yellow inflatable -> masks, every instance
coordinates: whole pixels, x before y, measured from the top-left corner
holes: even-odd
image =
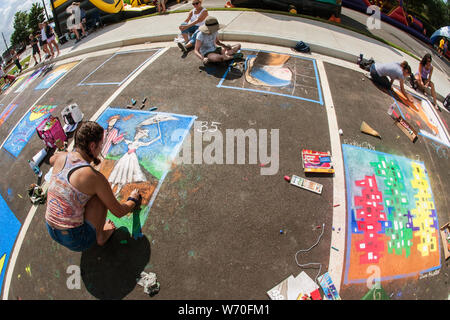
[[[89,0],[90,2],[98,8],[103,11],[111,14],[120,12],[123,8],[124,4],[123,5],[123,0]]]

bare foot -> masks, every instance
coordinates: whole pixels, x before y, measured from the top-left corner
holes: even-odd
[[[116,227],[112,221],[111,220],[107,220],[105,223],[103,230],[97,237],[97,242],[99,246],[103,246],[106,243],[113,233],[115,231]]]

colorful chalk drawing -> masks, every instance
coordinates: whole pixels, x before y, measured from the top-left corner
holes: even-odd
[[[47,65],[36,70],[24,81],[22,83],[16,90],[15,93],[19,93],[26,89],[39,75],[47,69]]]
[[[369,266],[379,266],[381,281],[413,276],[440,268],[440,256],[437,213],[435,207],[431,188],[426,169],[423,163],[402,157],[343,144],[343,150],[346,180],[348,210],[347,215],[348,225],[345,275],[344,283],[364,283],[370,275],[367,271]]]
[[[56,107],[56,105],[37,105],[30,109],[27,113],[21,120],[13,130],[2,147],[15,157],[17,157],[28,142],[35,132],[38,126],[45,118],[45,116],[50,114]]]
[[[0,238],[0,290],[4,282],[3,281],[4,277],[10,256],[12,250],[17,236],[21,227],[20,222],[16,218],[13,213],[9,208],[2,196],[0,196],[0,223],[1,227]]]
[[[39,90],[46,89],[50,88],[53,84],[65,74],[78,64],[78,62],[74,62],[66,64],[57,67],[57,68],[53,70],[45,77],[43,81],[36,86],[35,90]]]
[[[0,126],[4,125],[3,124],[9,117],[17,107],[17,104],[11,103],[13,104],[10,104],[4,109],[0,115]]]
[[[316,61],[313,59],[296,56],[265,51],[258,51],[246,49],[242,51],[245,57],[245,65],[242,71],[238,70],[236,66],[230,65],[217,86],[218,87],[250,91],[283,96],[323,104],[322,93],[317,68]]]
[[[450,147],[450,136],[446,129],[433,110],[433,108],[429,101],[421,99],[420,97],[414,94],[411,94],[413,98],[415,109],[406,105],[404,96],[400,92],[398,88],[394,87],[394,92],[398,92],[398,100],[393,96],[394,101],[401,116],[415,128],[418,130],[419,134],[433,140]]]
[[[140,213],[133,213],[119,219],[108,211],[108,218],[114,222],[117,228],[124,227],[135,237],[141,236],[141,228],[145,223],[154,200],[167,174],[171,169],[173,160],[178,153],[185,138],[197,117],[183,115],[113,108],[107,108],[96,121],[105,128],[104,146],[103,150],[106,155],[101,165],[100,170],[108,179],[119,201],[126,200],[133,189],[138,188],[143,198]]]

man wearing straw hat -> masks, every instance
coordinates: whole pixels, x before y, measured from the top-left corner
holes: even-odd
[[[211,62],[213,63],[222,62],[234,59],[240,59],[243,57],[243,53],[238,53],[242,45],[238,44],[231,46],[227,45],[219,41],[218,37],[218,30],[224,27],[224,25],[219,24],[217,18],[209,16],[205,20],[204,25],[200,26],[195,45],[195,54],[202,60],[204,64]]]

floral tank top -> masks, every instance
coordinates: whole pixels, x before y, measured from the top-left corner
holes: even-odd
[[[88,162],[73,157],[72,153],[68,153],[66,159],[65,164],[62,170],[56,174],[52,174],[47,193],[47,208],[45,218],[49,224],[57,228],[68,229],[78,227],[84,223],[84,214],[85,206],[92,196],[81,192],[71,185],[69,181],[70,174],[75,170],[82,167],[91,166]]]

